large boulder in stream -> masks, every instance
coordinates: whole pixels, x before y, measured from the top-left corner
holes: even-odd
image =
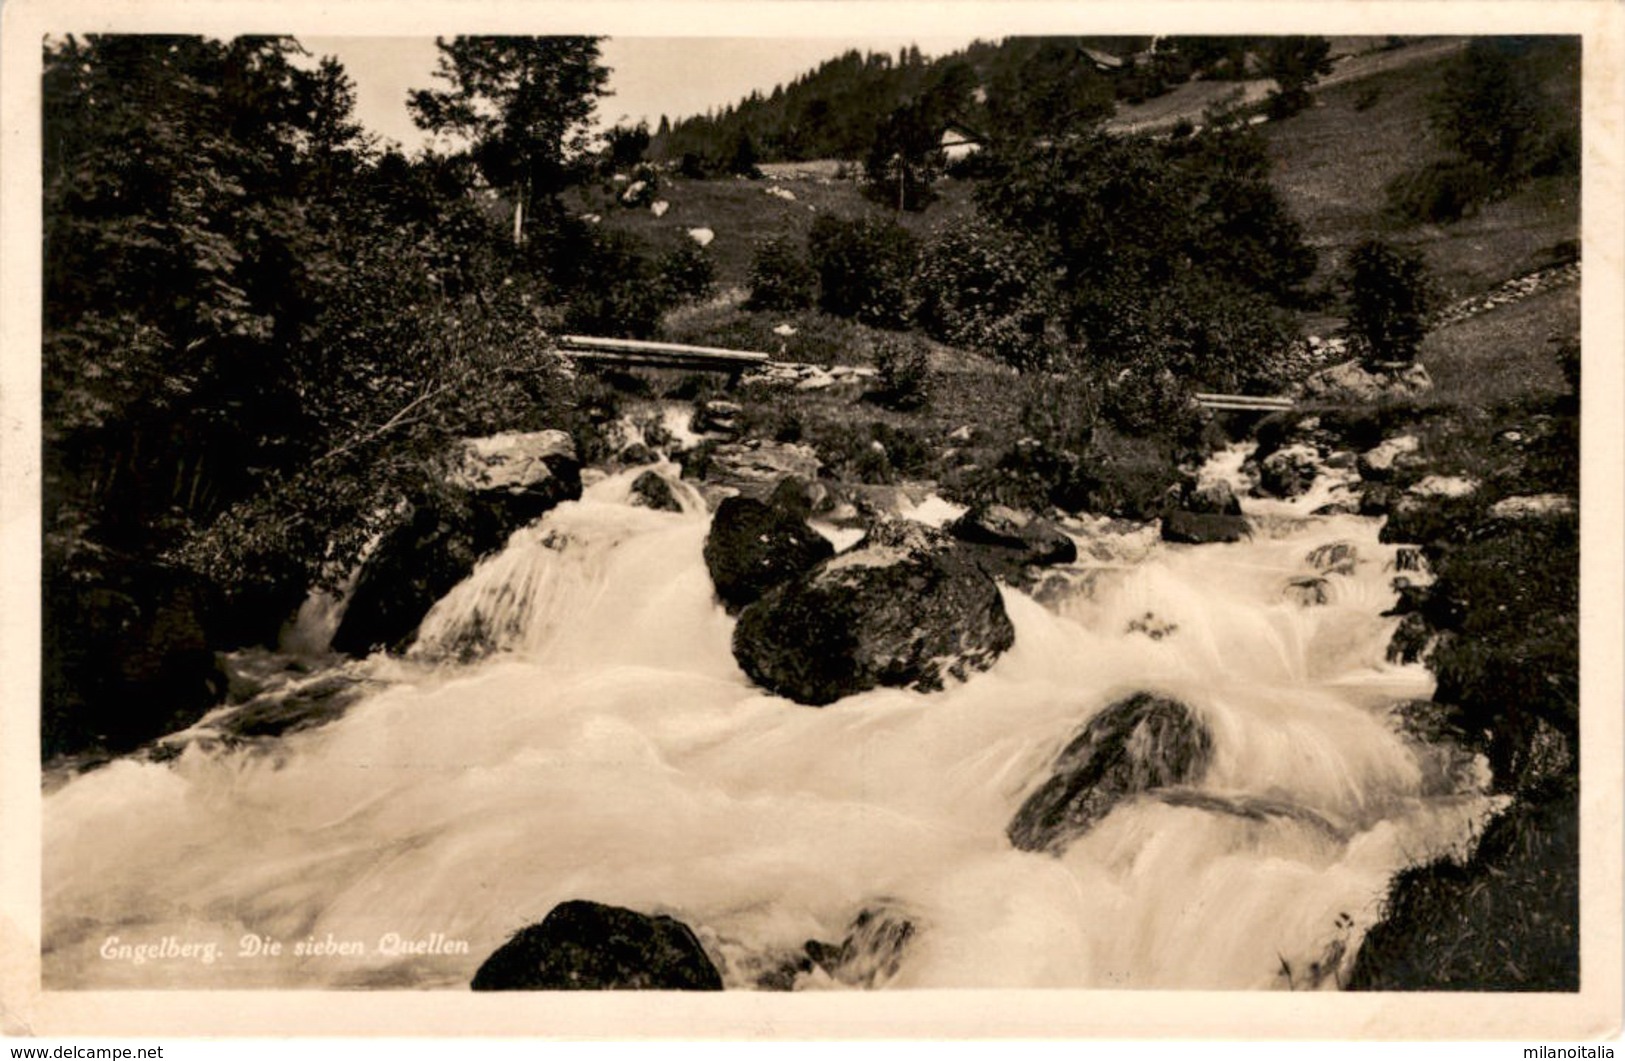
[[[810,527],[798,512],[785,503],[768,503],[742,496],[724,499],[715,512],[702,554],[717,594],[731,614],[737,612],[773,587],[804,572],[835,554],[832,544]]]
[[[575,899],[555,906],[541,923],[524,928],[488,957],[473,977],[471,988],[476,991],[530,990],[723,990],[722,978],[691,929],[676,919]]]
[[[448,476],[448,486],[467,494],[475,513],[474,544],[481,552],[502,545],[512,531],[529,523],[564,501],[580,498],[582,488],[579,462],[571,435],[558,429],[523,433],[507,433],[464,441]]]
[[[946,675],[964,680],[973,671],[986,670],[1015,639],[997,584],[946,533],[907,520],[877,523],[857,545],[772,590],[742,612],[733,639],[734,654],[744,672],[763,687],[803,704],[822,705],[877,686],[941,689]]]
[[[1160,534],[1164,541],[1185,544],[1199,544],[1236,542],[1250,536],[1249,526],[1244,516],[1188,511],[1179,509],[1166,512],[1162,517]]]
[[[1279,448],[1262,459],[1259,464],[1259,490],[1273,497],[1288,499],[1300,496],[1310,489],[1318,473],[1320,458],[1317,449],[1309,444],[1297,443]]]
[[[975,506],[952,523],[947,530],[962,542],[995,550],[993,557],[1018,566],[1046,566],[1071,563],[1077,559],[1076,543],[1056,525],[1043,518],[998,503]]]
[[[1205,775],[1213,755],[1212,739],[1206,727],[1189,707],[1176,701],[1142,692],[1106,707],[1063,749],[1054,765],[1052,776],[1025,801],[1007,828],[1007,835],[1017,849],[1058,854],[1126,799],[1167,786],[1196,784]]]
[[[466,440],[454,456],[451,468],[438,488],[413,496],[362,565],[331,644],[338,651],[361,656],[380,647],[396,651],[407,646],[422,620],[434,603],[470,574],[481,557],[502,547],[510,534],[562,502],[579,498],[581,491],[580,468],[570,436],[563,431],[544,431]]]

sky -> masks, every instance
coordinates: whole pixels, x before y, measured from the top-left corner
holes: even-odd
[[[895,52],[912,42],[929,58],[962,48],[974,38],[967,36],[901,36],[762,38],[687,37],[681,38],[625,37],[606,39],[601,46],[603,61],[611,70],[609,89],[615,94],[598,102],[599,127],[646,119],[654,129],[663,113],[674,120],[738,101],[755,89],[766,91],[849,49]],[[369,130],[414,152],[431,138],[413,125],[405,105],[408,89],[445,87],[433,77],[437,55],[433,37],[341,37],[301,36],[300,40],[314,55],[336,55],[356,84],[357,117]]]

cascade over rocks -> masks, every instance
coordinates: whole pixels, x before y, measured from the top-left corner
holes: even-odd
[[[806,571],[835,553],[832,544],[809,526],[793,505],[772,504],[746,497],[733,497],[723,500],[715,512],[702,554],[717,594],[731,613],[735,613],[775,586]]]
[[[908,687],[930,691],[942,688],[945,674],[964,680],[971,672],[987,669],[1015,640],[997,585],[948,534],[914,522],[897,520],[877,523],[855,547],[774,588],[742,612],[733,637],[733,653],[745,673],[764,688],[803,704],[822,705],[877,686]]]
[[[524,928],[485,960],[473,978],[471,988],[477,991],[522,990],[723,990],[722,978],[690,928],[678,920],[587,901],[573,900],[555,906],[541,923]]]
[[[907,950],[918,933],[917,923],[908,912],[884,902],[862,909],[850,925],[844,938],[839,944],[808,939],[803,950],[762,973],[756,978],[756,987],[769,990],[793,990],[803,977],[822,975],[841,985],[866,989],[884,985],[897,974]]]
[[[361,656],[379,647],[396,650],[406,645],[433,604],[467,576],[482,556],[501,547],[513,531],[528,524],[563,501],[579,498],[581,490],[580,466],[569,434],[553,430],[521,434],[505,434],[464,441],[440,490],[413,497],[396,524],[386,532],[362,566],[331,644],[338,651]]]
[[[1052,776],[1025,801],[1007,828],[1007,835],[1017,849],[1058,854],[1126,799],[1166,786],[1195,784],[1201,780],[1212,760],[1212,735],[1189,707],[1176,701],[1142,692],[1108,706],[1093,718],[1063,750],[1054,765]]]

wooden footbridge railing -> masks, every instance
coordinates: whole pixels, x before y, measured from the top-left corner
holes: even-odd
[[[559,350],[576,362],[635,368],[670,368],[718,372],[735,375],[768,362],[771,356],[767,353],[663,342],[567,335],[558,339]]]

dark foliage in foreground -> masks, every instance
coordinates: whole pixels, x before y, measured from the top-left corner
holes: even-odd
[[[587,272],[616,255],[558,220],[549,201],[567,175],[533,142],[524,153],[418,157],[379,152],[353,118],[354,85],[332,59],[306,69],[292,39],[125,36],[50,39],[44,53],[44,447],[45,751],[101,740],[123,746],[172,724],[166,712],[196,710],[212,695],[212,648],[272,639],[312,582],[339,579],[401,498],[423,491],[438,477],[436,463],[459,436],[560,423],[569,399],[548,334],[562,312],[589,317],[592,306],[560,261]],[[479,170],[531,182],[530,242],[517,251],[493,201],[477,192]],[[590,43],[576,42],[583,85],[596,84]],[[571,119],[550,116],[556,145],[572,141]]]
[[[1474,855],[1463,864],[1447,859],[1403,872],[1391,885],[1384,920],[1367,933],[1346,987],[1353,990],[1574,991],[1579,989],[1579,822],[1576,785],[1568,783],[1523,799],[1489,825]]]

